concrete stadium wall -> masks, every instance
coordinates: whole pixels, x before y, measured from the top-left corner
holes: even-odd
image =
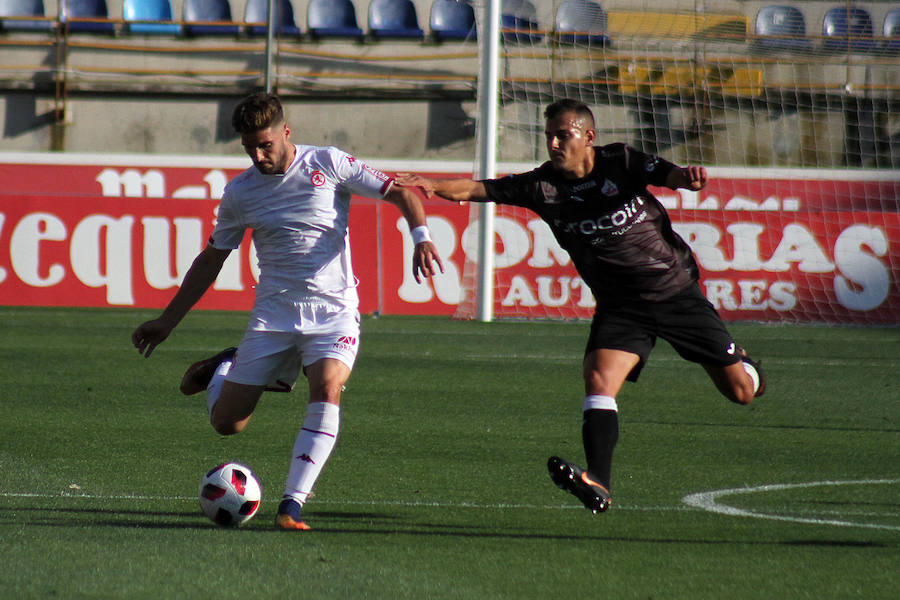
[[[470,161],[474,155],[474,103],[430,101],[306,101],[286,99],[285,105],[294,142],[315,145],[334,145],[357,155],[391,158],[439,158]],[[124,96],[78,96],[69,99],[64,137],[64,152],[148,153],[155,154],[240,154],[239,139],[230,128],[230,113],[239,98],[148,96],[129,97]],[[6,151],[48,151],[54,149],[54,127],[50,122],[54,99],[14,90],[0,95],[0,121],[3,125],[2,148]]]
[[[230,109],[247,89],[212,93],[155,93],[150,86],[129,91],[72,92],[66,100],[66,122],[55,125],[53,117],[55,102],[48,65],[52,63],[54,48],[0,46],[0,65],[21,65],[23,81],[0,90],[0,144],[5,151],[119,152],[165,154],[236,154],[241,151],[229,124]],[[397,158],[471,160],[474,155],[474,120],[476,108],[472,93],[429,97],[355,98],[338,90],[318,97],[285,96],[288,114],[297,142],[336,145],[358,155]],[[708,148],[714,148],[715,156],[691,156],[691,148],[679,147],[672,158],[722,164],[785,164],[841,166],[845,118],[841,113],[789,113],[778,118],[743,110],[727,117],[728,127],[705,141]],[[127,53],[120,56],[105,50],[82,50],[84,67],[104,59],[114,68],[137,65],[148,68],[190,69],[195,66],[260,69],[260,56],[229,59],[213,56],[168,56]],[[422,42],[385,42],[394,46],[363,45],[332,41],[306,45],[306,49],[370,58],[395,46],[397,54],[435,53],[435,47]],[[606,10],[692,12],[697,8],[697,0],[608,0],[601,3]],[[624,106],[595,106],[604,129],[601,142],[623,139],[622,128],[635,118]],[[704,11],[746,16],[751,33],[757,11],[771,2],[752,0],[704,0]],[[521,133],[506,131],[501,136],[508,160],[541,160],[540,150],[534,151],[533,137],[523,140]],[[844,4],[836,0],[829,2],[793,0],[806,14],[808,34],[819,35],[825,10]],[[448,67],[440,59],[431,64],[425,58],[416,65],[417,73],[446,72],[474,76],[478,62],[470,57]],[[559,0],[533,0],[539,25],[550,29]],[[502,108],[507,113],[517,113],[511,120],[539,125],[540,113],[514,103]],[[860,3],[871,13],[878,34],[886,12],[897,5],[894,1]],[[780,147],[800,141],[811,144],[805,157],[791,158],[780,155]],[[308,0],[291,0],[297,25],[305,31]],[[432,0],[415,0],[420,26],[427,31]],[[369,0],[355,0],[360,27],[366,28]],[[247,0],[230,0],[235,21],[242,21]],[[445,53],[474,51],[472,43],[442,45]],[[111,18],[122,17],[122,0],[108,0]],[[885,115],[887,132],[893,136],[898,128],[896,115]],[[58,0],[45,0],[47,16],[58,15]],[[174,18],[182,15],[184,0],[172,0]],[[296,69],[305,69],[310,60],[287,57],[296,63]],[[793,72],[790,64],[777,66],[791,78]],[[887,76],[897,86],[900,75]],[[35,85],[29,85],[32,70]]]

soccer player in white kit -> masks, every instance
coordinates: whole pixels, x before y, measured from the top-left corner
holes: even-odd
[[[340,398],[357,356],[360,330],[356,282],[350,261],[348,223],[351,194],[383,199],[399,207],[408,224],[415,243],[412,269],[417,282],[444,268],[427,231],[424,209],[417,195],[393,183],[393,179],[336,148],[293,145],[280,100],[272,94],[260,93],[246,97],[234,110],[232,123],[254,165],[228,183],[219,207],[218,221],[205,249],[197,256],[174,297],[159,317],[141,324],[132,334],[133,345],[147,358],[163,342],[215,280],[230,252],[239,246],[246,229],[251,229],[261,272],[249,324],[240,345],[190,366],[182,381],[180,390],[187,395],[206,390],[210,422],[218,433],[229,436],[245,429],[263,391],[291,391],[302,367],[309,384],[309,402],[305,419],[295,442],[283,497],[275,524],[284,529],[309,530],[300,512],[334,446],[340,424]]]

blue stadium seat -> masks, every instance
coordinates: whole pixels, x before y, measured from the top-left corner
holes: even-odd
[[[867,52],[876,49],[873,24],[869,13],[863,9],[855,6],[843,6],[830,9],[826,12],[823,22],[824,49],[839,52],[845,51],[858,52]]]
[[[415,6],[411,0],[372,0],[369,6],[368,19],[369,33],[378,38],[420,38],[424,37],[424,32],[419,26]]]
[[[170,0],[123,0],[123,18],[126,22],[129,32],[138,34],[159,35],[179,35],[182,27],[176,23],[164,23],[167,21],[172,22],[172,12]],[[158,21],[154,23],[147,23],[138,21]]]
[[[275,22],[277,29],[277,33],[283,36],[299,36],[301,32],[295,23],[293,8],[289,0],[276,0],[276,13]],[[248,0],[245,8],[244,23],[268,23],[268,0]],[[267,26],[248,26],[247,33],[251,35],[267,35]]]
[[[363,31],[358,27],[355,8],[351,0],[310,0],[307,12],[307,28],[310,34],[314,37],[362,37]]]
[[[45,17],[43,0],[0,0],[0,17]],[[50,31],[53,27],[53,22],[49,20],[16,19],[0,20],[0,30],[41,31]]]
[[[543,34],[539,32],[535,7],[529,0],[502,0],[501,19],[502,39],[508,43],[534,43],[543,39]]]
[[[895,8],[888,11],[885,17],[883,28],[883,34],[885,38],[884,45],[887,52],[900,52],[900,8]]]
[[[757,15],[755,32],[756,36],[751,45],[752,50],[764,52],[771,51],[809,51],[812,46],[811,40],[807,39],[805,19],[802,12],[797,7],[780,5],[772,5],[761,8]]]
[[[112,22],[95,22],[81,21],[77,19],[109,19],[109,15],[106,0],[62,0],[60,20],[65,23],[70,32],[114,33],[115,27]]]
[[[430,28],[433,36],[439,40],[455,40],[476,39],[477,31],[474,10],[470,2],[466,0],[434,0],[431,7]]]
[[[231,7],[228,0],[184,0],[183,12],[184,30],[187,35],[237,35],[241,28],[236,24],[224,24],[233,23]],[[217,21],[221,24],[211,24]]]
[[[608,45],[610,41],[607,31],[608,21],[607,14],[597,2],[586,0],[564,0],[559,6],[556,16],[556,31],[558,43],[566,44]]]

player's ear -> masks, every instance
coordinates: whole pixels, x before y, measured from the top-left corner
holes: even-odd
[[[585,140],[587,146],[593,146],[593,142],[595,141],[596,137],[596,131],[592,128],[585,130]]]
[[[284,136],[286,140],[290,138],[291,131],[286,122],[284,125]]]

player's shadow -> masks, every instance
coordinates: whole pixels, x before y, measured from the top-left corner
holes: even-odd
[[[187,511],[158,511],[118,509],[84,508],[28,507],[30,508],[21,508],[9,509],[18,512],[52,513],[85,514],[129,515],[159,517],[176,517],[196,515],[197,510]]]
[[[758,424],[750,425],[743,423],[706,422],[669,420],[665,421],[655,420],[634,420],[629,423],[635,425],[652,425],[721,428],[726,429],[748,429],[746,428],[769,430],[793,430],[816,431],[834,431],[856,433],[876,432],[881,433],[899,433],[900,429],[883,427],[820,426],[812,426],[805,424]]]
[[[0,523],[9,522],[24,523],[29,526],[46,527],[82,527],[87,526],[156,529],[183,529],[200,528],[207,525],[197,510],[185,511],[157,511],[87,508],[29,507],[5,509],[0,513]],[[16,513],[15,519],[4,519],[5,513]],[[22,518],[21,513],[31,513],[31,518]],[[161,521],[157,519],[180,519],[177,521]],[[188,518],[197,522],[187,522]]]
[[[310,521],[316,523],[311,533],[326,535],[407,535],[419,537],[453,537],[477,539],[544,540],[573,541],[597,541],[646,544],[725,545],[744,544],[752,546],[807,546],[865,548],[884,548],[890,545],[882,542],[853,540],[807,540],[693,539],[612,536],[601,533],[559,534],[535,531],[500,531],[490,526],[443,523],[413,522],[401,516],[347,511],[310,512]],[[371,526],[344,526],[345,524],[369,520]]]

